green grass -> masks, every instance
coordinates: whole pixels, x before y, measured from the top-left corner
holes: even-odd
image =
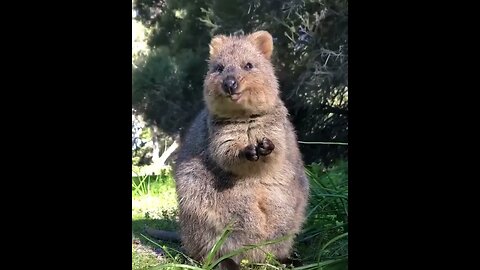
[[[143,247],[140,245],[132,245],[132,269],[145,269],[153,267],[159,264],[161,261],[153,252],[148,249]]]
[[[297,240],[297,248],[303,261],[325,265],[319,269],[327,270],[342,269],[347,269],[348,259],[348,162],[342,161],[330,168],[325,168],[317,163],[306,167],[307,173],[310,179],[311,188],[307,220],[302,233]]]
[[[297,239],[295,250],[304,265],[293,269],[302,270],[312,269],[333,270],[348,269],[348,162],[342,161],[330,168],[325,168],[317,163],[307,166],[306,170],[311,182],[311,189],[308,214],[304,229]],[[132,242],[132,270],[147,269],[215,269],[219,262],[213,256],[231,231],[227,227],[223,236],[211,250],[211,254],[203,264],[194,261],[182,253],[179,244],[154,240],[145,236],[143,230],[144,226],[166,230],[177,230],[177,204],[175,192],[175,185],[170,170],[164,170],[159,176],[141,177],[132,177],[132,230],[135,241]],[[272,258],[262,264],[253,265],[244,262],[245,269],[286,269]],[[241,251],[253,248],[261,248],[261,244],[257,246],[247,246],[224,257],[230,257]]]
[[[168,257],[165,251],[168,247],[163,248],[162,246],[166,245],[172,248],[180,249],[178,244],[164,243],[147,239],[144,235],[144,230],[145,226],[158,229],[171,230],[177,230],[177,223],[176,219],[177,213],[177,205],[175,189],[175,184],[171,174],[171,170],[165,169],[160,175],[154,176],[146,176],[132,177],[132,231],[133,235],[132,244],[132,270],[147,269],[151,267],[166,263],[172,259]]]

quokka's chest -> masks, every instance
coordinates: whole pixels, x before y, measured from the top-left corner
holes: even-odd
[[[236,140],[244,142],[255,143],[261,140],[265,137],[275,141],[279,142],[279,138],[281,138],[285,135],[285,131],[283,128],[283,126],[278,123],[273,124],[267,123],[263,121],[251,121],[247,123],[243,122],[232,124],[212,126],[210,133],[210,138],[213,140]]]

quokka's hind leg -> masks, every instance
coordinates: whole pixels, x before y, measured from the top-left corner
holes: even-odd
[[[229,259],[226,259],[220,263],[220,269],[223,270],[240,270],[240,266],[232,259],[228,258]]]
[[[278,260],[279,262],[288,266],[289,265],[293,265],[294,267],[298,267],[303,265],[299,256],[295,253],[294,252],[291,256],[280,258]]]

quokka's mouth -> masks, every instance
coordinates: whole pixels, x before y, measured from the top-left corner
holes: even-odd
[[[241,97],[241,93],[236,93],[229,95],[229,97],[232,101],[237,102],[239,101]]]

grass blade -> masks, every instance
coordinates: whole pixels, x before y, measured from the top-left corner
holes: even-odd
[[[207,269],[214,269],[212,268],[215,267],[210,265],[215,255],[220,248],[224,243],[228,237],[232,232],[232,228],[231,225],[228,225],[226,229],[223,232],[220,238],[214,245],[205,260],[204,267]]]
[[[278,239],[269,241],[262,242],[258,244],[252,245],[246,245],[243,247],[235,250],[221,257],[214,262],[209,269],[212,269],[222,261],[228,258],[230,258],[240,254],[246,251],[250,250],[264,246],[273,244],[281,242],[285,240],[291,236],[287,235]]]
[[[199,270],[203,270],[203,269],[198,267],[184,264],[170,263],[166,263],[168,264],[165,264],[151,268],[149,269],[151,270],[164,269],[162,268],[174,267],[184,269],[190,269]]]
[[[146,236],[142,234],[139,234],[143,237],[148,241],[162,249],[170,258],[170,259],[174,260],[174,257],[163,247],[161,245],[150,239]]]
[[[341,258],[343,259],[339,259],[329,260],[317,263],[307,265],[293,268],[292,270],[304,270],[315,269],[319,269],[320,267],[324,267],[330,265],[346,261],[346,258]]]
[[[324,245],[320,251],[319,254],[323,254],[322,253],[326,248],[328,246],[334,242],[344,237],[347,237],[348,236],[348,232],[345,232],[345,233],[338,235],[337,236],[333,238]]]

